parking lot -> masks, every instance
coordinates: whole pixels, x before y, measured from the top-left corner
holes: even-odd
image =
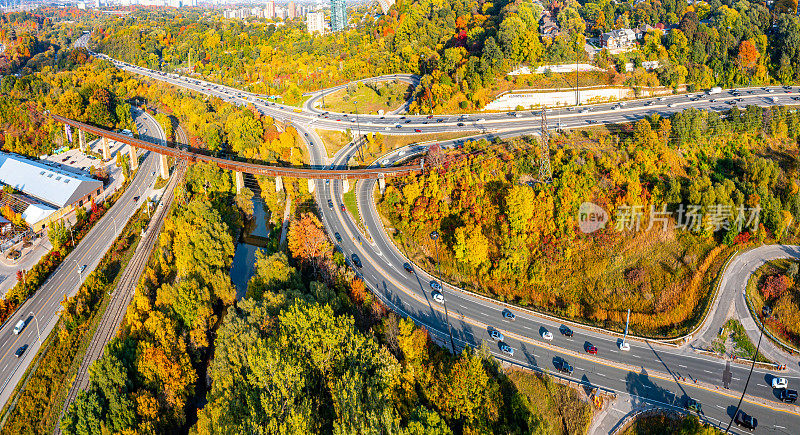
[[[109,146],[111,153],[111,159],[107,162],[103,162],[102,159],[84,153],[77,148],[71,149],[59,154],[50,155],[44,158],[45,161],[50,162],[60,169],[78,173],[84,175],[88,175],[92,166],[96,168],[112,165],[116,162],[116,153],[121,152],[128,153],[127,145],[114,141],[109,141]],[[90,149],[97,154],[102,155],[102,142],[100,139],[89,142]],[[109,172],[114,172],[112,168],[109,168]]]

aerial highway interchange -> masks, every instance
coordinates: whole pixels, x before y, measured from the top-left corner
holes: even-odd
[[[692,343],[708,341],[731,311],[744,322],[749,314],[743,307],[742,283],[759,263],[772,258],[800,257],[800,249],[764,246],[748,253],[748,262],[729,266],[703,325],[691,336],[673,343],[629,337],[630,351],[620,351],[621,334],[583,326],[503,303],[441,283],[446,305],[433,300],[432,283],[440,281],[410,262],[394,244],[383,227],[373,199],[377,180],[358,182],[356,194],[366,233],[362,234],[350,214],[342,211],[343,184],[341,180],[315,180],[315,193],[325,227],[345,255],[356,270],[367,284],[390,308],[426,327],[436,342],[450,348],[450,334],[457,351],[464,346],[486,347],[499,361],[546,372],[583,385],[629,395],[638,400],[673,409],[683,409],[689,397],[702,404],[701,418],[725,429],[734,412],[751,367],[694,351]],[[241,105],[252,104],[265,115],[292,122],[308,144],[312,167],[345,168],[356,147],[344,147],[331,159],[315,129],[354,130],[392,134],[415,134],[463,131],[475,132],[475,137],[500,138],[536,134],[541,127],[541,110],[484,114],[417,116],[396,114],[359,116],[322,112],[312,107],[325,90],[314,94],[302,109],[270,102],[265,97],[196,79],[155,71],[113,60],[122,69]],[[688,108],[722,111],[736,105],[794,105],[800,98],[799,87],[771,87],[727,90],[714,95],[695,93],[587,106],[548,109],[549,127],[571,129],[594,125],[630,122],[657,113],[665,117]],[[774,362],[788,366],[781,371],[755,367],[741,409],[759,418],[759,432],[794,433],[800,420],[797,405],[781,403],[771,384],[775,376],[785,377],[792,388],[800,386],[798,359],[787,354],[765,340],[761,346],[769,348]],[[78,247],[38,293],[19,312],[34,310],[45,323],[57,313],[56,293],[74,293],[81,280],[76,271],[79,263],[94,264],[105,250],[90,250],[90,242],[111,244],[112,234],[98,225]],[[19,336],[10,335],[11,321],[0,331],[10,338],[1,346],[0,371],[5,387],[0,394],[4,402],[20,375],[11,352],[21,340],[36,341],[36,329],[28,328]],[[426,151],[426,145],[411,145],[377,160],[390,165]],[[151,186],[150,165],[155,165],[155,157],[149,154],[133,183]],[[128,218],[132,212],[132,188],[108,214],[123,208]],[[494,330],[500,331],[513,354],[500,350],[499,342],[489,334]],[[445,148],[466,140],[461,139],[438,142]],[[564,360],[574,369],[570,372],[558,372]],[[414,76],[382,77],[414,82]],[[727,371],[731,382],[725,387],[722,380]],[[515,315],[513,320],[503,315],[504,311]],[[84,255],[76,261],[68,261],[77,255]]]

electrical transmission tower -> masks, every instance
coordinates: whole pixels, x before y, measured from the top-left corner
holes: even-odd
[[[536,180],[540,183],[548,184],[552,183],[552,171],[549,156],[549,146],[550,138],[548,126],[547,124],[546,109],[541,110],[541,125],[540,148],[540,166],[538,180]]]

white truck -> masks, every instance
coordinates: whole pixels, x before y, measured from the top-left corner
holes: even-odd
[[[722,92],[722,88],[720,87],[711,87],[707,92],[708,95],[718,94]]]

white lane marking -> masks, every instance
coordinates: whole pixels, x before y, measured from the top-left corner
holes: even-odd
[[[6,364],[4,368],[3,367],[3,371],[4,373],[7,369],[9,364]]]
[[[687,366],[685,365],[679,364],[678,366],[682,368],[687,368]]]
[[[702,370],[705,372],[710,374],[714,372],[712,372],[707,370]]]
[[[637,355],[633,354],[632,356],[635,358],[636,358],[640,359],[641,357]]]

